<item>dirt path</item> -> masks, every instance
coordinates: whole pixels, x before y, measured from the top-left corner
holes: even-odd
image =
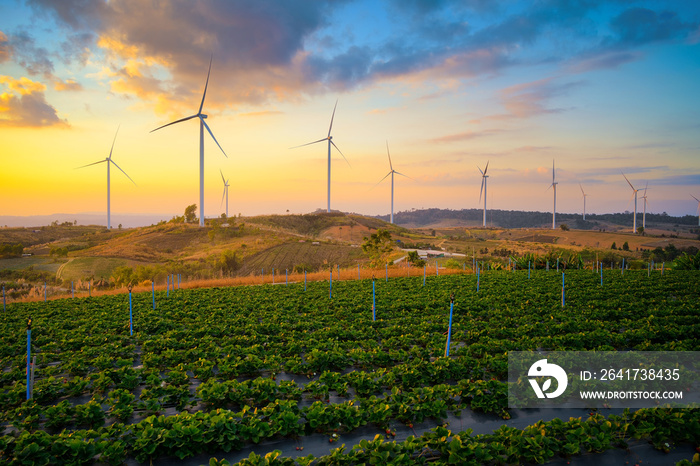
[[[62,272],[65,266],[74,260],[74,258],[70,258],[70,259],[59,267],[56,273],[56,278],[59,279],[61,278]]]

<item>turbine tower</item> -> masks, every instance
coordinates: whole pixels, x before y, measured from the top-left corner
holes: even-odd
[[[200,172],[200,199],[199,212],[200,213],[199,224],[200,228],[204,226],[204,129],[206,129],[226,158],[227,155],[214,136],[211,130],[205,121],[207,115],[202,113],[204,103],[209,80],[213,55],[210,59],[209,69],[202,98],[198,112],[194,115],[180,119],[159,127],[151,131],[151,133],[168,126],[195,118],[199,118],[200,124],[199,164]]]
[[[624,174],[623,172],[622,174],[625,179],[633,190],[634,204],[634,208],[633,229],[633,233],[636,233],[636,224],[637,204],[637,195],[639,190],[634,188],[634,187]]]
[[[487,185],[487,181],[488,175],[486,174],[488,169],[489,162],[488,160],[486,166],[483,171],[477,166],[482,175],[482,181],[479,200],[480,202],[483,193],[484,204],[483,213],[483,225],[485,228],[486,224],[487,200],[486,201]]]
[[[380,183],[390,175],[391,175],[391,208],[390,223],[393,224],[394,212],[394,174],[398,174],[407,178],[411,179],[411,178],[393,169],[393,167],[390,156],[388,145],[388,140],[386,143],[387,149],[387,153],[390,165],[390,171],[381,179],[377,185]]]
[[[692,196],[698,203],[698,210],[697,208],[698,216],[698,224],[700,227],[700,199],[697,198],[691,194],[691,198]]]
[[[555,215],[556,217],[556,189],[558,182],[555,181],[555,170],[554,159],[553,161],[553,172],[552,170],[553,179],[552,184],[547,188],[553,188],[553,202],[552,223],[552,229],[556,229]]]
[[[325,141],[328,141],[328,170],[327,193],[328,191],[327,200],[327,212],[331,212],[330,202],[331,180],[331,146],[335,147],[348,164],[350,167],[349,163],[342,152],[332,140],[331,130],[338,101],[336,100],[330,123],[328,134],[325,138],[315,141],[290,148],[293,149]]]
[[[116,167],[136,186],[135,182],[130,178],[128,174],[117,165],[112,159],[112,155],[114,146],[119,129],[119,126],[113,140],[113,143],[109,155],[106,159],[76,168],[82,168],[102,163],[107,163],[107,226],[108,230],[111,229],[110,185],[110,164],[112,164]]]
[[[643,210],[643,224],[642,226],[644,230],[646,229],[645,222],[646,213],[647,205],[647,197],[648,181],[644,189],[644,194],[642,197],[643,201],[644,199]]]
[[[229,182],[230,181],[225,179],[221,170],[220,171],[221,176],[224,184],[224,189],[222,199],[222,205],[224,201],[224,196],[225,198],[226,204],[226,208],[225,212],[227,219],[229,214],[228,205],[228,200]]]
[[[580,183],[579,184],[582,193],[583,201],[583,218],[584,222],[586,218],[586,201],[587,193],[586,195]]]

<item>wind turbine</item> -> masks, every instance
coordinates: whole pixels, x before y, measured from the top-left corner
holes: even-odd
[[[648,182],[647,182],[644,189],[644,194],[642,197],[643,201],[644,199],[643,212],[643,224],[642,226],[644,230],[645,228],[645,222],[647,203],[647,196]]]
[[[700,199],[697,198],[691,194],[691,198],[692,196],[698,203],[698,224],[700,227]]]
[[[636,225],[637,203],[637,195],[639,190],[634,188],[634,187],[624,174],[623,172],[623,177],[624,177],[632,189],[633,190],[634,204],[634,210],[633,229],[633,233],[636,233]]]
[[[484,198],[483,219],[483,226],[486,227],[486,218],[487,204],[486,199],[487,185],[487,181],[488,175],[486,175],[488,168],[489,162],[488,160],[486,166],[483,171],[477,166],[482,175],[482,182],[481,186],[479,202],[481,201],[482,193]]]
[[[342,152],[332,140],[331,131],[335,113],[337,106],[338,101],[336,100],[331,120],[327,137],[322,139],[290,148],[290,149],[294,149],[300,147],[306,146],[325,141],[328,141],[328,191],[327,208],[327,212],[331,212],[330,201],[331,177],[331,145],[336,148],[341,155],[349,165],[350,165]]]
[[[224,201],[224,197],[225,197],[226,203],[226,209],[225,213],[227,218],[228,218],[228,196],[229,180],[226,180],[223,175],[222,171],[220,170],[221,177],[224,184],[224,189],[222,199],[222,205]]]
[[[394,174],[398,174],[407,178],[411,179],[411,178],[393,169],[393,167],[390,156],[388,145],[388,141],[386,142],[387,148],[387,154],[389,159],[390,167],[390,172],[385,175],[377,184],[378,185],[380,183],[390,175],[391,175],[391,210],[390,223],[393,224],[394,212]]]
[[[558,183],[555,180],[555,170],[554,159],[553,162],[553,172],[552,170],[553,179],[552,184],[546,189],[553,188],[553,195],[554,193],[553,199],[554,199],[553,203],[552,224],[552,229],[556,228],[555,218],[556,214],[556,188]]]
[[[76,168],[83,168],[94,165],[107,162],[107,228],[111,230],[111,223],[110,200],[110,163],[113,164],[136,186],[135,182],[130,178],[128,174],[117,165],[112,159],[113,148],[114,146],[119,129],[119,126],[115,135],[109,155],[106,159]]]
[[[585,222],[586,214],[586,201],[587,193],[586,195],[580,183],[579,184],[582,193],[583,201],[583,219]]]
[[[198,112],[194,115],[177,120],[152,130],[151,133],[168,126],[195,118],[199,118],[200,124],[200,145],[199,143],[200,153],[199,163],[200,171],[200,201],[199,212],[200,213],[199,224],[200,228],[204,226],[204,127],[208,131],[214,141],[226,157],[228,157],[214,136],[211,130],[205,121],[207,115],[202,113],[203,105],[205,100],[211,68],[213,56],[210,59],[209,69],[202,98]]]

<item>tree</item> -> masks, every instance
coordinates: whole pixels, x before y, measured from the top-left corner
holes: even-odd
[[[426,264],[425,260],[421,259],[417,251],[410,251],[408,252],[408,256],[407,258],[410,264],[417,267],[422,267]]]
[[[363,251],[370,257],[372,265],[376,267],[384,264],[389,254],[393,248],[390,231],[379,229],[368,238],[364,238],[365,241],[362,246]]]
[[[623,244],[622,249],[624,251],[629,251],[629,245],[627,241],[626,240]]]
[[[193,204],[186,207],[184,214],[185,223],[194,223],[198,221],[197,217],[196,216],[197,204]]]
[[[643,236],[644,236],[644,232],[645,230],[643,226],[639,226],[637,229],[637,233]]]
[[[569,231],[570,229],[568,225],[564,223],[560,225],[561,230],[564,231]]]
[[[613,242],[611,246],[612,251],[613,250],[616,250],[617,249],[616,244],[616,242]]]

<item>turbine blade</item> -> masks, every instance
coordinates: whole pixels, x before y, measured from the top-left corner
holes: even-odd
[[[555,180],[555,162],[553,158],[553,183],[551,184],[554,184]]]
[[[481,170],[480,167],[477,166],[478,169],[482,175],[482,178],[485,174],[484,171]]]
[[[301,147],[310,145],[328,140],[328,138],[325,138],[312,142],[296,146],[290,148],[288,149],[293,149]]]
[[[484,185],[485,181],[485,177],[482,177],[482,181],[481,188],[480,192],[479,203],[481,203],[481,199],[483,194]]]
[[[394,170],[393,172],[397,174],[405,177],[409,179],[414,180],[414,179],[409,176],[406,175]]]
[[[392,172],[391,171],[385,175],[379,182],[374,185],[371,189],[373,189],[377,186],[389,176]]]
[[[328,141],[335,147],[348,164],[351,168],[351,166],[349,162],[342,152],[332,140]]]
[[[174,121],[165,125],[159,127],[149,132],[151,133],[163,128],[174,124],[192,119],[198,116],[199,115],[194,115]]]
[[[222,193],[222,198],[221,202],[220,207],[223,206],[224,198],[225,200],[226,191],[226,187],[224,187],[223,194]]]
[[[112,156],[113,149],[116,139],[120,126],[121,125],[119,125],[114,137],[113,142],[111,147],[110,152],[108,159],[112,160],[111,159],[111,155]]]
[[[484,177],[486,174],[488,169],[489,161],[487,161],[487,164],[483,173]]]
[[[211,136],[224,155],[228,158],[228,157],[225,152],[216,139],[213,134],[209,127],[204,119],[200,118],[204,126]]]
[[[332,124],[333,126],[334,115],[337,107],[338,99],[337,99],[335,104],[331,119],[329,129],[328,136],[329,138],[331,134]]]
[[[583,196],[585,197],[586,195],[580,183],[579,184],[580,188]]]
[[[226,181],[220,168],[220,175],[221,173],[222,180],[224,183],[224,185],[226,185]]]
[[[696,198],[695,196],[691,194],[691,198],[692,196],[694,200],[695,199],[698,203],[700,203],[700,199]]]
[[[117,163],[112,160],[109,160],[109,162],[110,162],[116,166],[130,181],[136,186],[137,186],[135,182],[131,179],[127,173],[116,164]]]
[[[88,164],[83,166],[77,167],[75,169],[85,168],[86,167],[94,165],[108,161],[108,159],[105,159],[100,161]]]
[[[204,103],[209,80],[212,62],[213,58],[213,54],[212,53],[210,60],[209,68],[205,85],[205,88],[203,93],[203,97],[199,108],[198,115],[202,113],[203,105]]]
[[[624,175],[623,176],[633,190],[635,190],[634,186],[631,183],[624,174],[624,173],[620,172]]]
[[[393,170],[393,166],[391,161],[389,149],[388,144],[388,139],[386,142],[387,152],[387,153],[389,160],[390,166],[390,170],[394,171]]]

